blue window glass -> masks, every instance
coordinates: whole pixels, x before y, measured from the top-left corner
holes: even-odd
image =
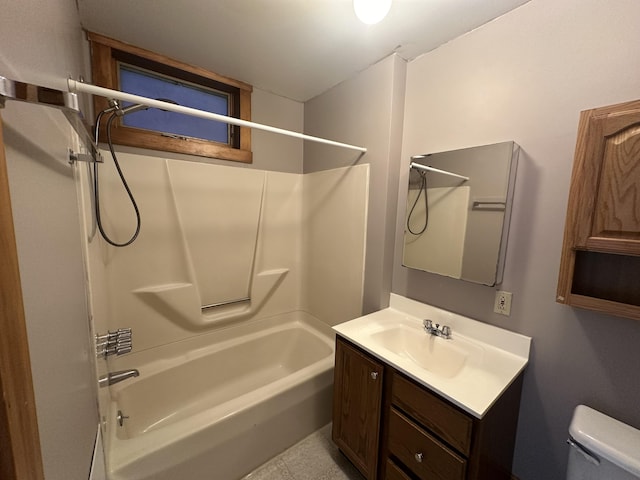
[[[210,89],[196,86],[166,77],[154,75],[144,71],[120,64],[119,72],[120,76],[120,88],[124,92],[156,99],[169,99],[180,105],[229,116],[230,100],[227,94]],[[125,126],[145,129],[182,136],[199,138],[226,144],[230,144],[230,128],[228,124],[199,118],[183,114],[151,108],[128,114],[122,120]]]

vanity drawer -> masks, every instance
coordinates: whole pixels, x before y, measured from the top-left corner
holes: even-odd
[[[472,434],[473,420],[422,387],[394,372],[392,380],[392,403],[412,417],[460,452],[468,457],[470,451]]]
[[[406,475],[391,459],[387,459],[385,471],[385,480],[411,480],[411,478]]]
[[[464,480],[466,470],[466,460],[440,442],[434,437],[416,425],[401,413],[394,408],[391,408],[389,419],[389,426],[388,447],[390,454],[394,456],[421,479],[426,480],[436,479],[443,480]]]

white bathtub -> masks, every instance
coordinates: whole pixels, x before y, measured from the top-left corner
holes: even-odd
[[[140,376],[110,387],[112,399],[107,427],[107,466],[110,480],[236,480],[330,421],[334,355],[334,337],[330,328],[304,312],[292,313],[252,322],[155,349],[121,357],[112,362],[111,369],[138,367]],[[121,428],[115,420],[118,410],[128,417]]]

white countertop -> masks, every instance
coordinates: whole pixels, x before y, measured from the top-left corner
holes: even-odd
[[[517,377],[528,363],[531,338],[391,293],[390,307],[332,327],[337,333],[413,379],[444,397],[477,418],[482,418],[491,406]],[[427,365],[423,358],[416,361],[417,357],[402,351],[393,351],[380,343],[383,336],[395,330],[407,335],[415,335],[420,342],[442,342],[446,350],[465,352],[465,356],[458,358],[460,365],[449,366]],[[452,331],[452,339],[433,338],[423,330],[422,323],[424,319],[431,319],[433,324],[448,325]],[[448,357],[438,357],[440,362],[449,362]]]

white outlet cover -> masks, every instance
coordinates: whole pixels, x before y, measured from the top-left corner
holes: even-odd
[[[496,293],[494,307],[494,312],[500,314],[508,316],[510,315],[512,295],[512,292],[498,291]]]

